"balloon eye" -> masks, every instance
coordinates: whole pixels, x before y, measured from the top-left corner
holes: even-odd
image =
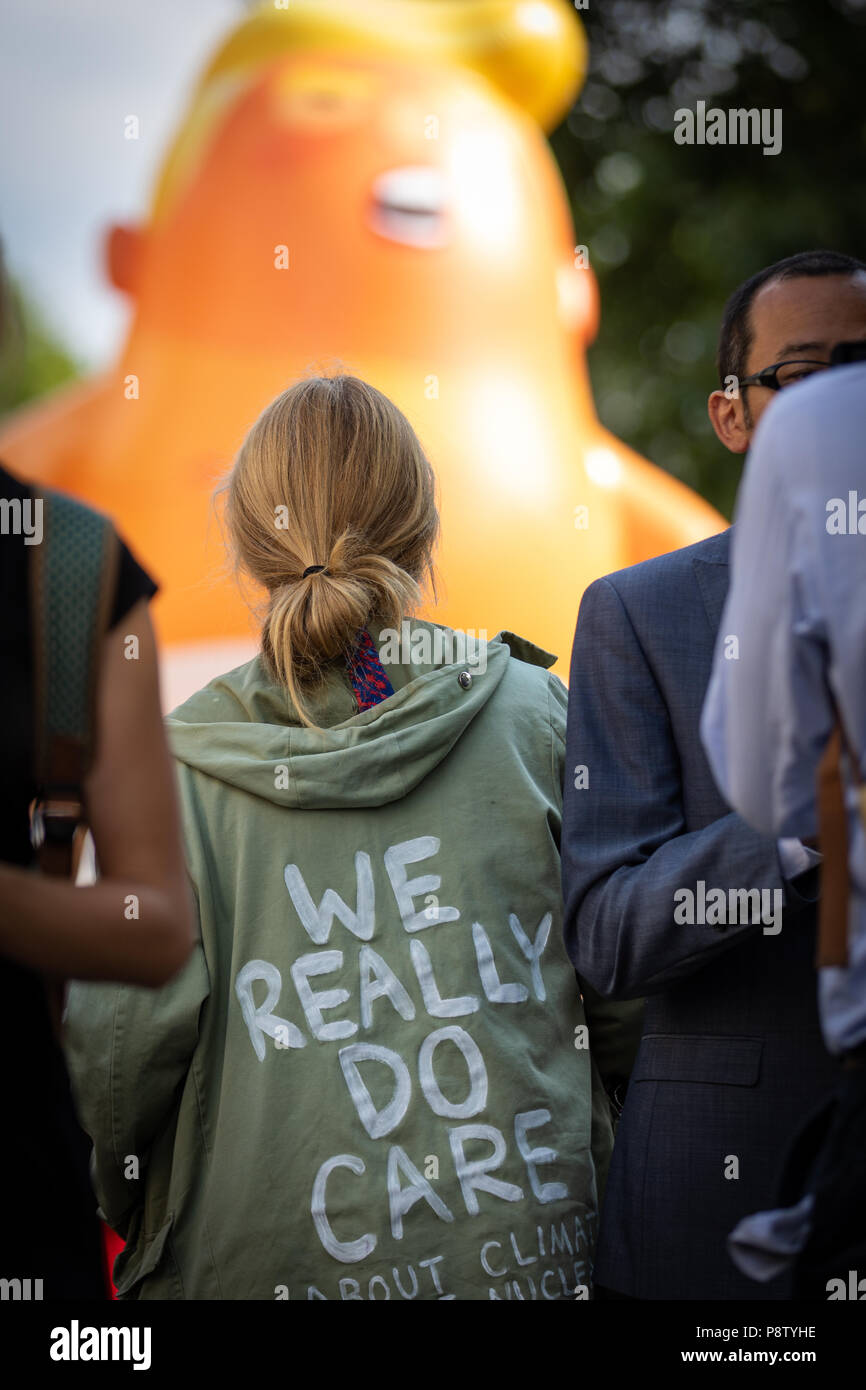
[[[289,68],[274,80],[275,115],[291,128],[327,134],[348,126],[357,125],[364,120],[370,94],[368,85],[358,81],[345,82],[338,79],[330,81],[327,73],[311,75],[303,74],[299,75]]]

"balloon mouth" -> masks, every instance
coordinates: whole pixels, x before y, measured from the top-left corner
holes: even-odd
[[[373,184],[368,219],[371,227],[379,236],[398,243],[422,249],[437,249],[445,245],[450,238],[446,212],[447,200],[445,181],[439,170],[428,166],[408,166],[390,170],[378,176]]]

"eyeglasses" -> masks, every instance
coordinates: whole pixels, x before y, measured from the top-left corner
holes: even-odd
[[[740,388],[752,385],[758,385],[774,391],[778,391],[829,367],[830,362],[802,359],[779,362],[741,380],[737,383]]]

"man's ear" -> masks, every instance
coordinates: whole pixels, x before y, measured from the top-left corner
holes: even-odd
[[[715,433],[724,446],[733,453],[742,454],[748,451],[750,440],[750,432],[745,423],[742,398],[730,398],[720,389],[712,392],[708,399],[708,414]]]
[[[105,259],[110,282],[118,289],[132,296],[137,293],[144,248],[146,240],[146,230],[136,225],[114,224],[109,228],[105,243]]]
[[[568,330],[578,335],[584,348],[589,347],[597,335],[600,319],[600,298],[596,278],[588,263],[584,265],[567,262],[557,270],[557,292],[559,315]]]

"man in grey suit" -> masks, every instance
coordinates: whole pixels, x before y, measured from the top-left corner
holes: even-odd
[[[698,736],[700,717],[728,583],[729,531],[695,545],[610,575],[588,587],[581,604],[571,664],[562,850],[566,940],[577,971],[609,999],[647,998],[643,1034],[621,1118],[603,1207],[594,1275],[596,1296],[654,1299],[782,1299],[790,1296],[787,1274],[759,1286],[739,1272],[726,1254],[726,1236],[744,1215],[772,1205],[774,1183],[787,1140],[832,1088],[834,1069],[821,1041],[814,969],[818,854],[796,841],[776,841],[752,830],[721,798]],[[831,252],[807,252],[771,266],[738,288],[726,307],[719,343],[720,389],[710,396],[709,413],[716,433],[730,451],[744,454],[759,416],[776,391],[827,365],[836,342],[865,336],[866,266]]]

